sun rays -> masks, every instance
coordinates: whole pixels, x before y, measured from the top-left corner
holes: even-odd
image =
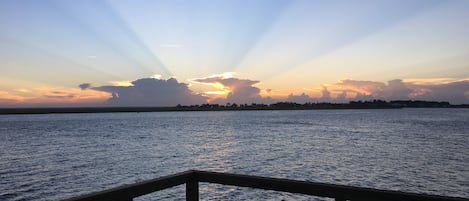
[[[56,89],[69,89],[82,83],[92,83],[97,86],[111,84],[119,87],[132,86],[131,81],[156,75],[155,80],[174,78],[188,86],[194,93],[219,98],[240,98],[240,93],[254,100],[261,100],[267,97],[283,98],[295,94],[302,94],[313,97],[322,97],[325,89],[333,97],[343,96],[343,89],[370,96],[370,90],[336,85],[344,80],[371,80],[385,85],[389,80],[401,79],[408,83],[427,85],[434,83],[445,85],[469,78],[468,64],[469,26],[467,10],[469,3],[458,1],[382,1],[271,1],[206,1],[202,2],[182,1],[58,1],[46,0],[41,2],[3,1],[0,10],[0,62],[2,94],[10,100],[20,100],[21,94],[25,95],[22,100],[28,100],[26,91],[17,91],[21,89],[43,93],[42,96],[57,99],[73,98],[70,94],[50,94]],[[52,91],[32,90],[43,86],[49,86]],[[193,80],[210,78],[211,82],[200,83]],[[416,97],[429,91],[415,89]],[[226,83],[235,79],[237,83]]]

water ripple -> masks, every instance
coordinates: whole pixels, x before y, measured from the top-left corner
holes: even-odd
[[[56,200],[153,178],[190,169],[195,169],[267,176],[377,188],[465,197],[469,197],[469,110],[435,109],[405,109],[401,110],[336,110],[302,111],[182,112],[96,114],[10,115],[0,116],[0,200],[10,201],[23,200]],[[328,199],[284,193],[201,183],[200,188],[201,200],[324,200]],[[136,200],[184,200],[184,188],[180,186],[140,197]]]

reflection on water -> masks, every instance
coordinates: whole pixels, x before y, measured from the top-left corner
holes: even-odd
[[[0,200],[55,200],[192,169],[196,169],[267,176],[396,190],[469,197],[469,109],[398,109],[392,110],[341,110],[186,112],[89,114],[17,115],[0,116]],[[209,184],[200,184],[201,200],[316,200],[310,197],[283,193]],[[139,198],[138,200],[184,200],[184,187],[177,187]]]
[[[239,146],[234,137],[232,129],[228,128],[225,128],[222,135],[219,133],[215,133],[212,135],[201,134],[204,136],[198,135],[194,138],[205,139],[198,142],[200,143],[187,145],[190,152],[194,155],[191,159],[194,164],[206,164],[208,170],[213,171],[226,172],[230,172],[235,165],[233,159],[239,151]]]

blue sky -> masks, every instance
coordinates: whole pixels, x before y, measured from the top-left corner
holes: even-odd
[[[46,94],[58,91],[77,95],[66,103],[80,102],[80,97],[93,97],[88,101],[103,101],[112,94],[101,93],[85,94],[76,87],[82,83],[91,83],[95,86],[116,85],[156,75],[161,79],[175,78],[180,82],[187,83],[191,91],[204,95],[209,91],[223,90],[227,96],[234,88],[213,83],[198,83],[191,80],[214,76],[228,72],[239,79],[255,80],[260,96],[281,98],[291,94],[305,93],[312,98],[321,96],[325,86],[333,95],[343,94],[339,86],[345,80],[371,81],[385,83],[391,80],[400,79],[415,91],[422,90],[414,85],[434,85],[465,81],[469,78],[469,12],[469,1],[459,0],[448,0],[372,1],[368,0],[342,1],[309,0],[305,1],[245,0],[227,1],[161,1],[139,0],[134,1],[68,0],[1,0],[0,6],[0,100],[10,104],[34,102],[59,102],[65,100],[48,100]],[[349,98],[356,96],[358,92],[347,88]],[[436,100],[446,100],[437,96]]]

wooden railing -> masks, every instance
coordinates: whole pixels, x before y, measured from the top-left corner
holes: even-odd
[[[337,201],[341,201],[348,200],[353,201],[357,200],[364,201],[469,201],[467,198],[451,197],[435,195],[420,194],[358,187],[311,182],[294,180],[245,175],[225,173],[209,172],[203,171],[192,170],[175,174],[133,184],[93,193],[65,200],[66,201],[130,201],[137,197],[157,191],[180,185],[185,184],[186,188],[186,201],[193,201],[199,200],[199,182],[203,182],[227,185],[285,192],[302,194],[323,197],[333,198]]]

